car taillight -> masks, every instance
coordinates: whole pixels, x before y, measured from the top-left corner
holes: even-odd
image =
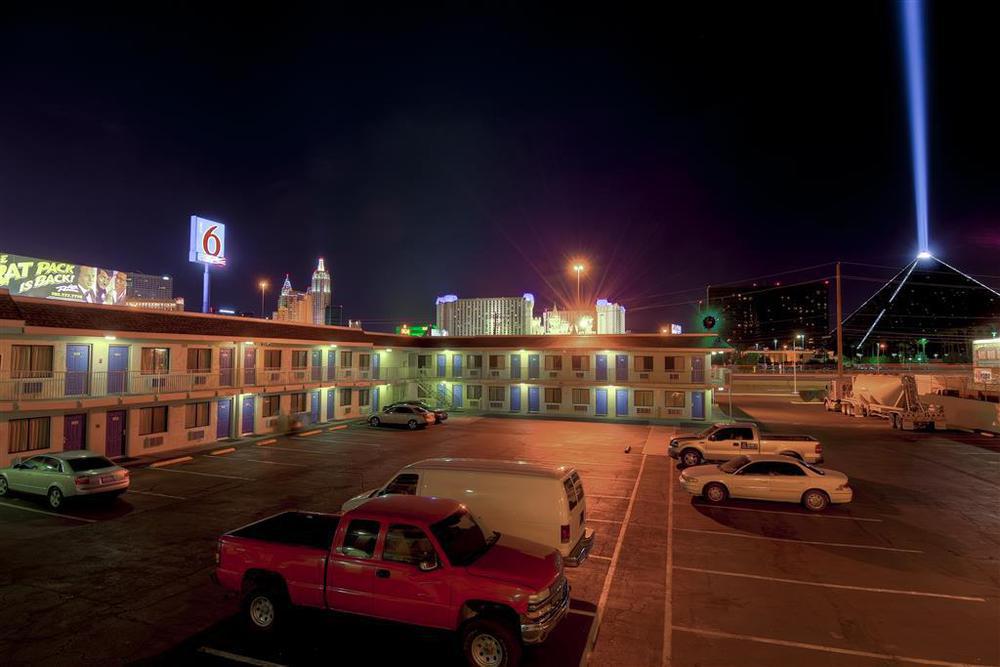
[[[815,453],[819,454],[822,453],[823,449],[822,445],[818,443],[817,443],[815,447]]]
[[[845,483],[835,488],[838,491],[846,491],[850,490],[850,487],[848,483]]]
[[[221,557],[223,545],[222,541],[218,539],[217,544],[217,549],[215,555],[215,562],[216,566],[221,565]]]
[[[560,538],[562,543],[568,543],[570,540],[570,525],[566,524],[561,526],[560,533]]]
[[[85,486],[90,484],[91,478],[88,476],[79,476],[74,479],[76,486]]]

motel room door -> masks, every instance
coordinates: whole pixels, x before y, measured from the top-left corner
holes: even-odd
[[[127,385],[126,384],[128,369],[128,363],[129,347],[126,345],[113,345],[109,346],[108,361],[108,369],[107,392],[110,394],[120,394],[125,393]]]
[[[255,402],[254,395],[243,397],[242,405],[241,434],[253,433],[254,429],[254,414]]]
[[[691,393],[692,401],[692,418],[701,420],[705,419],[705,391],[694,391]]]
[[[313,391],[311,394],[311,415],[310,413],[311,423],[316,423],[320,421],[320,408],[321,404],[320,399],[320,391]]]
[[[70,396],[84,395],[88,393],[90,361],[90,345],[68,344],[66,350],[65,395]]]
[[[109,458],[121,457],[127,455],[126,446],[127,431],[126,424],[126,411],[122,410],[110,411],[106,414],[106,431],[105,456]]]
[[[536,413],[540,411],[539,390],[539,386],[528,386],[528,412],[532,412]]]
[[[224,439],[230,437],[231,429],[231,416],[232,398],[218,400],[217,407],[217,439]]]
[[[84,446],[86,425],[86,414],[74,414],[72,415],[66,415],[64,419],[64,451],[70,451],[81,450],[85,448]]]
[[[600,416],[607,416],[608,412],[608,390],[605,388],[596,388],[595,415]]]

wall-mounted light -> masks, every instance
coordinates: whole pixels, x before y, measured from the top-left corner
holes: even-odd
[[[106,340],[116,340],[116,336],[112,335],[105,335],[104,338]]]

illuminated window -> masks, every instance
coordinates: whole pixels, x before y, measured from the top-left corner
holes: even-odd
[[[544,399],[546,404],[558,404],[562,402],[562,388],[555,388],[547,387],[544,391]]]
[[[685,407],[685,392],[675,392],[667,391],[665,394],[665,406],[670,407],[681,408]]]
[[[360,369],[366,369],[370,368],[371,364],[371,353],[359,353],[359,360],[358,364]]]
[[[506,364],[506,359],[505,355],[489,355],[489,368],[496,370],[504,369]]]
[[[280,409],[280,395],[265,395],[262,400],[262,416],[266,418],[274,416],[278,414]]]
[[[680,356],[664,356],[664,369],[667,371],[684,371],[684,357]]]
[[[653,392],[650,390],[636,390],[633,394],[634,407],[653,407]]]
[[[144,408],[140,409],[139,430],[139,435],[147,435],[159,433],[163,433],[167,431],[167,422],[168,408],[165,406],[155,406],[157,407]]]
[[[350,406],[352,399],[352,388],[339,388],[339,403],[341,407]]]
[[[644,372],[648,372],[653,370],[653,356],[634,356],[634,370]]]
[[[301,413],[306,411],[306,393],[302,392],[303,393],[297,393],[291,394],[291,413]]]
[[[488,386],[489,398],[490,402],[500,402],[504,401],[505,395],[505,388],[501,386]]]
[[[141,353],[141,374],[165,374],[169,372],[169,349],[165,348],[142,348]]]
[[[574,405],[590,405],[590,388],[574,388],[572,391],[572,400]]]
[[[9,428],[8,449],[9,453],[16,453],[35,450],[46,449],[50,447],[50,417],[36,417],[38,418],[17,419],[7,421]]]
[[[209,425],[210,418],[209,414],[210,406],[209,402],[201,402],[197,403],[185,404],[185,428],[193,428],[207,426]]]
[[[51,377],[53,368],[53,346],[35,345],[12,345],[11,374],[13,378],[30,378]]]
[[[358,389],[358,398],[359,406],[368,406],[370,403],[370,389]]]
[[[563,367],[563,360],[561,355],[545,355],[544,362],[544,366],[545,370],[554,371],[561,371]]]
[[[482,355],[473,355],[469,354],[471,355],[467,355],[467,367],[470,369],[482,369]]]
[[[187,369],[189,373],[208,373],[211,369],[211,349],[205,348],[192,348],[187,350]]]
[[[477,400],[481,399],[482,393],[482,385],[467,385],[467,398],[471,400]]]
[[[574,371],[590,371],[590,357],[587,355],[573,355],[571,359],[572,369]]]
[[[419,355],[417,358],[417,367],[422,369],[423,368],[428,368],[432,367],[432,355]]]
[[[353,362],[352,351],[342,351],[340,356],[341,358],[341,366],[347,368],[351,367]]]
[[[308,363],[308,352],[304,350],[293,350],[291,361],[293,369],[303,369],[307,367]]]
[[[270,370],[276,370],[280,369],[282,352],[281,350],[266,350],[264,357],[264,368]]]

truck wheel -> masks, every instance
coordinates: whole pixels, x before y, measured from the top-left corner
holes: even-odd
[[[819,512],[823,511],[829,506],[830,502],[828,495],[824,491],[817,489],[810,489],[803,494],[802,501],[803,505],[810,511]]]
[[[246,620],[250,629],[261,634],[269,634],[274,632],[276,627],[282,618],[285,606],[283,594],[272,587],[258,587],[253,589],[244,597],[243,605]]]
[[[686,449],[681,454],[681,462],[687,467],[691,467],[696,466],[702,463],[703,458],[700,452],[695,449]]]
[[[407,425],[410,430],[415,430],[418,425],[416,421],[412,419],[408,421]]]
[[[513,667],[520,664],[522,649],[520,638],[507,623],[497,619],[476,617],[470,620],[463,626],[462,633],[463,654],[468,665],[475,667]]]
[[[709,483],[703,490],[703,495],[710,503],[717,504],[724,503],[728,498],[728,490],[722,483]]]

